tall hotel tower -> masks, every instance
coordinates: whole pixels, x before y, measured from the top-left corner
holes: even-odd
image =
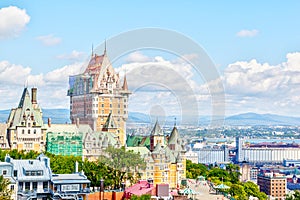
[[[128,89],[126,78],[126,75],[122,83],[120,79],[119,74],[115,72],[113,67],[110,62],[105,49],[103,55],[92,54],[91,58],[87,67],[83,73],[69,77],[69,85],[68,96],[70,96],[70,118],[72,123],[89,124],[94,131],[106,131],[115,133],[119,138],[121,145],[125,145],[126,141],[126,121],[128,117],[128,98],[131,93]]]

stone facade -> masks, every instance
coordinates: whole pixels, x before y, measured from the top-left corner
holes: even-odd
[[[185,154],[186,152],[183,141],[180,137],[179,132],[175,126],[167,139],[157,121],[150,135],[150,150],[144,146],[128,147],[128,150],[132,150],[141,154],[145,161],[147,165],[145,171],[140,173],[142,179],[147,180],[152,179],[154,185],[166,183],[170,184],[170,188],[177,188],[180,184],[182,179],[186,179],[186,161]],[[146,139],[141,140],[146,142]],[[143,145],[142,143],[139,145]]]
[[[45,151],[46,129],[43,123],[42,115],[42,111],[37,102],[37,88],[32,88],[31,97],[27,88],[24,88],[18,107],[11,109],[11,111],[7,121],[7,139],[10,149],[16,149],[19,151],[23,150],[28,151],[33,150],[39,152]]]
[[[103,55],[92,54],[90,61],[84,73],[72,76],[69,77],[69,85],[68,96],[70,96],[70,116],[72,123],[75,123],[78,118],[82,124],[89,124],[94,131],[102,131],[105,127],[105,123],[110,115],[114,118],[116,127],[115,126],[114,133],[120,138],[121,145],[125,145],[126,139],[126,121],[128,117],[128,98],[130,94],[127,84],[126,78],[125,76],[122,85],[118,72],[117,74],[112,66],[105,50]]]

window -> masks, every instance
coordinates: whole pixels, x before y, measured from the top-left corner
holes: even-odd
[[[22,134],[26,133],[25,132],[24,128],[22,131]]]
[[[14,190],[14,185],[11,185],[10,188],[10,190]]]
[[[30,130],[28,130],[28,134],[30,134]]]
[[[30,190],[30,182],[25,182],[25,190]]]
[[[17,170],[14,170],[14,177],[17,177]]]
[[[43,182],[43,189],[48,189],[48,182]]]
[[[34,129],[34,134],[36,134],[36,129]]]
[[[7,175],[7,170],[3,170],[2,173],[2,175]]]
[[[37,190],[37,182],[33,182],[32,184],[32,188],[33,190]]]

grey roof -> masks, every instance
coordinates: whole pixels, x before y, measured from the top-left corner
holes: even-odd
[[[109,114],[105,123],[103,127],[104,128],[110,129],[117,128],[116,124],[113,118],[112,113],[109,113]]]
[[[85,183],[90,183],[86,176],[80,173],[75,173],[73,174],[53,174],[51,180],[54,184],[62,184]]]
[[[152,128],[151,135],[160,135],[160,136],[164,135],[162,130],[157,120],[156,122],[153,129]]]
[[[17,160],[11,159],[11,163],[13,164],[14,168],[14,170],[17,170],[17,176],[19,181],[49,181],[51,178],[51,169],[47,167],[45,162],[42,160]],[[27,171],[37,171],[39,170],[43,171],[43,175],[37,176],[26,176],[25,173]]]
[[[168,141],[168,144],[177,144],[178,139],[180,138],[179,135],[178,131],[176,127],[174,127],[170,135],[170,137]]]
[[[32,104],[28,89],[26,88],[24,88],[18,107],[16,108],[11,109],[10,116],[9,114],[8,121],[9,125],[10,123],[10,128],[14,128],[17,126],[21,126],[21,123],[24,119],[24,117],[29,117],[33,116],[36,123],[35,127],[36,126],[40,126],[43,127],[42,112],[42,111],[38,105],[34,106]]]

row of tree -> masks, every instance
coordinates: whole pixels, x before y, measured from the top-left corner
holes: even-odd
[[[239,165],[229,164],[221,168],[218,166],[211,165],[207,166],[202,164],[197,164],[193,163],[188,159],[186,165],[187,174],[187,178],[195,179],[199,176],[203,176],[207,178],[207,180],[211,181],[213,184],[218,185],[222,183],[230,187],[230,188],[227,192],[233,197],[238,200],[247,200],[251,196],[259,198],[261,200],[266,200],[268,196],[264,193],[259,191],[258,186],[254,183],[249,181],[242,184],[239,180],[240,173],[239,172]]]
[[[55,155],[47,152],[43,153],[50,158],[50,165],[51,169],[54,174],[60,174],[75,173],[75,163],[78,162],[79,170],[84,172],[84,173],[91,182],[91,187],[100,187],[100,180],[103,179],[105,188],[118,189],[122,187],[122,183],[128,181],[132,183],[139,179],[140,175],[138,172],[146,167],[146,164],[139,154],[132,151],[126,151],[124,147],[118,148],[108,147],[104,152],[102,156],[95,162],[91,162],[86,159],[82,161],[82,157],[69,156]],[[13,150],[0,150],[0,160],[4,161],[6,155],[9,154],[11,158],[16,159],[36,159],[40,153],[32,151],[29,152]],[[1,187],[1,182],[6,179],[0,179],[0,196],[6,187]]]

